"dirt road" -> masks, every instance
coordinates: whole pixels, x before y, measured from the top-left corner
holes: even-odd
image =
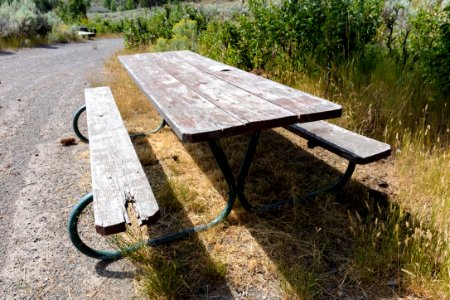
[[[84,102],[83,91],[89,84],[87,79],[102,76],[102,67],[105,60],[124,45],[122,41],[113,39],[21,50],[16,52],[0,52],[0,246],[0,299],[128,299],[134,297],[131,272],[125,261],[104,265],[77,252],[68,239],[66,224],[70,208],[90,188],[81,179],[89,170],[88,159],[79,159],[88,150],[87,145],[80,143],[76,146],[62,147],[58,140],[67,137],[74,137],[71,127],[71,118],[74,110]]]

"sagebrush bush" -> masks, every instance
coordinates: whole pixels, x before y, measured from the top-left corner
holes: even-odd
[[[49,5],[54,5],[53,1],[38,1],[38,6],[31,0],[15,0],[12,2],[3,2],[0,6],[0,48],[28,46],[51,42],[66,42],[77,39],[76,34],[68,29],[70,28],[65,25],[59,16],[52,10],[47,9]],[[39,7],[44,7],[47,12],[43,14]]]
[[[78,38],[76,31],[74,28],[68,28],[70,27],[64,24],[59,24],[52,27],[52,31],[48,34],[48,41],[51,43],[67,43],[70,41],[77,40]]]
[[[36,6],[36,4],[31,0],[15,0],[9,4],[7,1],[0,6],[0,38],[25,37],[31,37],[37,35],[43,36],[51,30],[51,26],[47,15],[41,13]]]

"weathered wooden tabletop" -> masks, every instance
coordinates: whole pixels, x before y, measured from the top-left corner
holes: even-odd
[[[181,141],[186,142],[197,142],[293,124],[299,122],[308,122],[341,116],[342,107],[336,104],[304,92],[286,86],[199,55],[189,51],[172,51],[174,52],[153,53],[119,56],[120,61]]]

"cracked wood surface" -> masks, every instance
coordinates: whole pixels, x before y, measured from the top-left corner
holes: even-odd
[[[299,122],[307,122],[330,118],[339,117],[343,111],[341,106],[320,98],[291,88],[261,77],[215,61],[189,51],[173,51],[161,53],[148,53],[123,56],[119,56],[120,61],[131,76],[147,96],[181,141],[186,142],[197,142],[293,124]]]
[[[141,224],[154,223],[159,217],[159,209],[153,193],[121,117],[109,87],[85,89],[89,138],[92,181],[94,200],[95,225],[98,233],[105,235],[125,231],[125,223],[130,223],[126,207],[131,203]]]

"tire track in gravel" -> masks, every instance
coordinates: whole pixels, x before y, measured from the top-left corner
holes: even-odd
[[[77,199],[87,191],[80,182],[90,168],[88,160],[79,158],[89,149],[83,143],[72,147],[59,146],[59,139],[73,135],[71,128],[71,119],[73,111],[84,102],[83,95],[87,82],[87,76],[100,76],[104,61],[124,45],[121,40],[99,40],[82,43],[20,50],[10,55],[0,52],[0,180],[0,298],[9,299],[125,299],[134,297],[130,268],[125,261],[114,263],[105,269],[103,265],[78,253],[69,241],[66,229],[66,223],[70,209]],[[96,235],[92,229],[92,238]]]

